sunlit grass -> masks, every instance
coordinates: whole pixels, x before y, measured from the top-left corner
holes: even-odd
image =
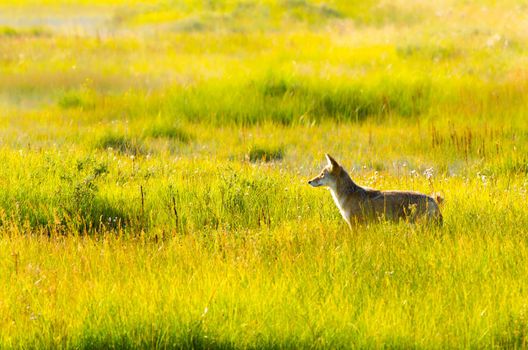
[[[528,142],[525,4],[521,2],[305,1],[41,1],[1,2],[0,25],[0,348],[381,348],[523,348],[528,346],[527,241]],[[310,188],[306,181],[324,166],[324,152],[334,156],[360,185],[383,189],[403,189],[443,194],[444,227],[379,222],[349,230],[326,190]]]

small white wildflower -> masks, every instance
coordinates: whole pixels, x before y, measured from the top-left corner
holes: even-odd
[[[496,46],[496,44],[500,42],[502,38],[500,34],[494,34],[488,38],[486,42],[486,46],[489,48]]]
[[[431,168],[427,168],[424,172],[423,174],[428,180],[432,178],[434,174],[434,170],[431,166]]]

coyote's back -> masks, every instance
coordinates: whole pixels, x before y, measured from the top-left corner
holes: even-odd
[[[437,221],[441,223],[443,220],[437,201],[432,197],[418,192],[410,191],[389,191],[365,190],[366,194],[366,198],[362,201],[365,208],[371,217],[375,217],[383,216],[387,219],[397,221],[401,218],[412,221],[424,217],[427,219]],[[355,213],[356,215],[361,216],[361,213]]]

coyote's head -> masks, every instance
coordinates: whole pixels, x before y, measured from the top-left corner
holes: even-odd
[[[336,184],[336,181],[341,171],[341,167],[329,154],[325,154],[326,158],[328,162],[328,164],[322,171],[319,175],[308,181],[309,184],[314,187],[324,186],[334,188]]]

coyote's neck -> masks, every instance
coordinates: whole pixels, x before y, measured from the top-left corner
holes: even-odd
[[[354,183],[348,174],[344,169],[341,169],[341,174],[336,178],[335,186],[329,187],[333,198],[336,205],[340,211],[344,219],[350,224],[349,220],[349,216],[346,212],[345,208],[345,204],[348,198],[353,194],[358,191],[359,187]]]
[[[340,175],[336,178],[335,187],[333,190],[338,196],[347,195],[356,192],[358,189],[358,187],[353,181],[345,170],[341,168]]]

